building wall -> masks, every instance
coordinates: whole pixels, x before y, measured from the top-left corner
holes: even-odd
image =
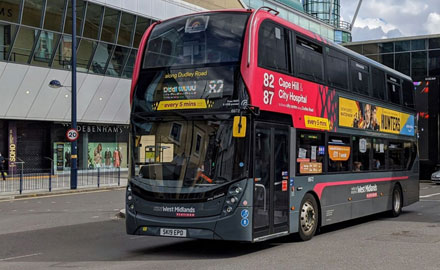
[[[425,77],[440,76],[440,35],[432,35],[428,36],[423,36],[371,41],[357,42],[342,44],[346,47],[352,50],[368,57],[389,67],[397,70],[412,77],[414,81],[424,80]]]

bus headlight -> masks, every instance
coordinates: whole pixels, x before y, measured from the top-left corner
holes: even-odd
[[[244,193],[244,189],[246,184],[246,180],[243,180],[233,184],[229,187],[228,194],[227,198],[226,198],[223,210],[223,215],[228,215],[232,214],[237,207],[241,198],[242,197]]]

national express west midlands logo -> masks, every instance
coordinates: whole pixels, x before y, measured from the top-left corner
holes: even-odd
[[[175,207],[159,206],[155,206],[153,209],[153,211],[158,212],[171,213],[175,213],[177,217],[195,217],[195,212],[196,212],[194,207],[181,207],[177,206]]]

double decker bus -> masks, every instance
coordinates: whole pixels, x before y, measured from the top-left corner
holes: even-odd
[[[310,240],[319,227],[381,212],[387,212],[398,217],[403,207],[419,200],[418,167],[415,131],[414,88],[411,78],[346,49],[277,16],[277,12],[266,7],[256,10],[234,10],[212,11],[183,16],[155,23],[148,29],[143,37],[136,60],[131,92],[130,174],[126,194],[126,230],[128,234],[255,242],[294,233],[302,240]]]

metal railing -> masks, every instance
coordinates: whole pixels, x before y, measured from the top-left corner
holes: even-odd
[[[28,169],[17,166],[17,171],[7,176],[5,181],[0,178],[0,195],[21,194],[24,192],[44,192],[65,189],[70,189],[70,171],[55,172],[51,169]],[[94,169],[78,170],[78,188],[86,188],[110,186],[121,186],[121,175],[126,178],[127,170],[119,168],[98,168]]]

